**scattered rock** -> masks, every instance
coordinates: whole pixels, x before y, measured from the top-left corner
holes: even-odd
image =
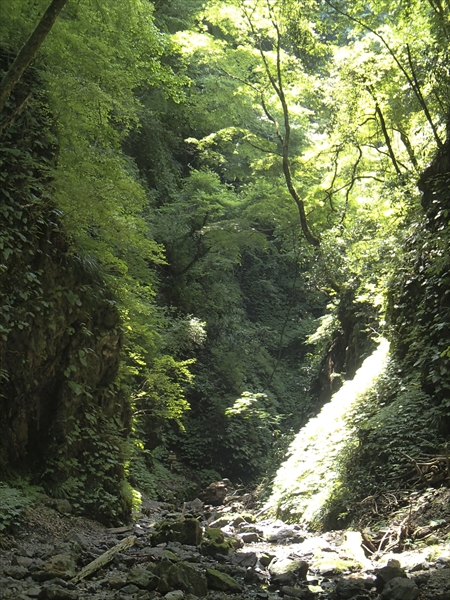
[[[230,538],[226,538],[224,534],[220,529],[209,527],[205,529],[203,540],[200,546],[201,553],[206,556],[228,555],[233,548],[233,543]]]
[[[257,564],[258,560],[258,556],[255,552],[251,552],[247,553],[241,552],[243,553],[236,553],[231,557],[231,561],[233,565],[244,567],[253,567]]]
[[[148,570],[138,566],[131,568],[128,574],[126,582],[128,584],[132,584],[136,586],[141,589],[150,590],[155,590],[157,586],[159,579],[155,574]]]
[[[306,576],[308,571],[309,566],[307,562],[300,560],[296,560],[288,558],[276,559],[269,565],[269,571],[272,583],[284,586],[294,586],[299,580],[306,580]]]
[[[207,592],[207,588],[205,575],[198,569],[192,565],[184,562],[180,562],[171,566],[166,575],[166,579],[171,589],[179,589],[200,597],[206,596]]]
[[[242,586],[233,578],[225,573],[223,573],[214,569],[207,569],[206,574],[207,583],[209,589],[220,591],[232,593],[237,593],[242,590]]]
[[[38,597],[39,600],[78,600],[79,596],[78,592],[73,590],[66,589],[57,585],[48,585],[43,588]]]
[[[382,591],[388,582],[395,578],[407,578],[407,575],[403,569],[399,565],[398,561],[389,561],[388,565],[377,570],[374,572],[376,573],[375,586],[378,592]]]
[[[163,543],[171,541],[175,541],[182,544],[198,546],[202,539],[202,529],[198,520],[194,518],[188,518],[178,521],[165,520],[156,524],[155,529],[156,530],[151,536],[151,541],[153,545],[157,545]]]
[[[214,517],[202,512],[204,503],[198,499],[191,508],[200,511],[197,518],[184,518],[170,507],[173,518],[168,518],[168,511],[160,506],[141,515],[138,524],[111,529],[75,528],[76,516],[66,520],[68,527],[59,538],[43,534],[27,538],[19,534],[15,548],[8,551],[0,551],[0,600],[163,600],[198,600],[206,597],[210,600],[309,600],[430,600],[450,600],[450,562],[447,546],[442,545],[438,555],[435,548],[424,547],[393,555],[387,565],[369,572],[374,574],[374,579],[363,577],[370,563],[362,554],[361,539],[359,532],[332,531],[319,536],[304,532],[298,526],[270,520],[253,523],[250,515],[236,509],[237,502],[214,511]],[[138,526],[141,534],[135,545],[116,554],[113,560],[84,580],[72,580],[72,574],[101,555]],[[236,551],[239,536],[254,544],[251,551]],[[355,572],[355,576],[341,576],[342,570]],[[202,531],[202,525],[216,525]],[[276,544],[269,544],[268,539],[278,540]],[[408,578],[407,573],[414,573],[414,577]]]
[[[224,501],[228,493],[232,488],[232,483],[228,479],[224,479],[221,481],[215,482],[210,484],[204,491],[199,494],[199,499],[206,504],[214,506],[218,506],[224,504]]]
[[[33,573],[33,579],[41,582],[50,580],[56,578],[60,578],[64,580],[72,579],[76,573],[76,565],[71,555],[67,554],[58,554],[51,557],[43,564],[42,569]]]
[[[382,600],[416,600],[419,596],[420,592],[418,587],[414,581],[400,577],[395,577],[386,584],[381,594]]]
[[[349,600],[353,598],[357,595],[362,592],[366,590],[366,584],[365,580],[357,578],[352,579],[342,579],[337,583],[336,588],[336,593],[338,600]]]

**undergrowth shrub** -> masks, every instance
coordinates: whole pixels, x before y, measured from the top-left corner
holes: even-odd
[[[183,473],[177,472],[177,466],[174,465],[171,470],[164,462],[167,451],[165,447],[161,446],[152,451],[146,450],[138,440],[135,440],[131,456],[126,468],[128,480],[132,486],[144,494],[148,499],[166,502],[180,502],[195,496],[197,485],[191,478],[185,477]],[[216,477],[211,480],[215,480],[221,477]]]
[[[22,484],[15,484],[15,486],[11,486],[5,483],[0,483],[0,534],[7,533],[15,526],[19,526],[24,512],[36,499],[39,488],[31,486],[26,483],[22,482]]]
[[[66,421],[64,442],[56,435],[43,476],[45,488],[53,497],[68,499],[77,514],[83,514],[107,524],[114,524],[129,518],[133,501],[133,496],[131,488],[125,479],[124,469],[125,439],[118,423],[102,414],[101,408],[90,405],[82,414],[72,415]]]

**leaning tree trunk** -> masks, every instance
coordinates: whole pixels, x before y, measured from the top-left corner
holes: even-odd
[[[0,84],[0,112],[2,111],[12,91],[22,75],[36,54],[55,22],[59,14],[68,0],[53,0],[50,4],[35,29],[21,49],[9,70],[3,79]]]

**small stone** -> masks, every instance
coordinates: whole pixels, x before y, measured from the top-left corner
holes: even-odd
[[[181,590],[174,590],[172,591],[167,593],[164,597],[167,600],[182,600],[184,597],[184,592]]]
[[[254,567],[256,564],[258,559],[255,552],[248,553],[235,553],[231,558],[231,563],[238,566],[245,567]]]
[[[437,558],[435,563],[436,569],[449,569],[450,567],[450,557],[442,556]]]
[[[133,567],[129,572],[127,579],[127,583],[134,585],[141,589],[151,590],[155,589],[157,585],[158,579],[154,573],[141,567]]]
[[[265,553],[261,555],[259,559],[260,562],[263,567],[268,567],[272,561],[275,557],[275,555],[273,554]]]
[[[108,584],[111,589],[120,589],[124,587],[127,583],[125,579],[119,576],[113,576],[108,579]]]
[[[301,600],[311,600],[317,596],[308,589],[303,589],[296,587],[287,586],[283,586],[281,589],[282,595],[283,593],[284,598],[291,598]]]
[[[189,563],[179,562],[178,563],[171,565],[163,577],[166,580],[158,582],[158,591],[165,593],[175,590],[182,590],[193,594],[202,597],[207,595],[207,587],[205,575],[198,569]],[[168,586],[168,589],[164,589],[165,582]]]
[[[78,545],[82,550],[86,550],[90,548],[91,544],[89,540],[86,536],[76,532],[70,532],[67,537],[67,541],[72,542]]]
[[[272,582],[287,586],[293,586],[299,580],[306,580],[306,576],[308,571],[309,565],[305,561],[299,560],[294,560],[287,558],[272,561],[269,568],[269,572],[271,576]]]
[[[34,549],[31,549],[21,546],[17,548],[17,555],[20,556],[32,558],[34,557],[35,553]]]
[[[27,569],[23,566],[15,565],[17,566],[12,566],[5,568],[4,572],[8,576],[12,578],[17,580],[21,580],[23,579],[29,574]]]
[[[216,528],[221,528],[226,526],[232,522],[235,517],[234,515],[225,515],[227,514],[223,515],[217,519],[209,523],[209,527]]]
[[[14,565],[18,565],[24,567],[28,569],[34,562],[33,559],[25,556],[14,556],[12,560],[12,564]]]
[[[239,536],[241,540],[245,543],[251,543],[258,542],[259,538],[258,534],[254,532],[249,532],[251,533],[244,533]]]
[[[129,595],[134,594],[139,592],[139,587],[133,584],[129,584],[124,587],[121,590],[122,593],[125,594]]]

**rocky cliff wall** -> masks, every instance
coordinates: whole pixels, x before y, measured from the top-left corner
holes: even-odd
[[[64,218],[52,203],[52,171],[57,163],[58,141],[35,75],[31,72],[17,87],[5,111],[8,122],[1,132],[0,143],[0,418],[2,434],[0,438],[0,471],[4,476],[19,469],[31,472],[35,480],[43,481],[50,492],[68,498],[81,511],[111,521],[126,514],[130,506],[123,492],[123,444],[129,421],[128,405],[115,384],[121,354],[122,336],[119,314],[113,297],[103,283],[99,267],[88,257],[78,255],[64,229]],[[4,67],[8,57],[3,56]]]

